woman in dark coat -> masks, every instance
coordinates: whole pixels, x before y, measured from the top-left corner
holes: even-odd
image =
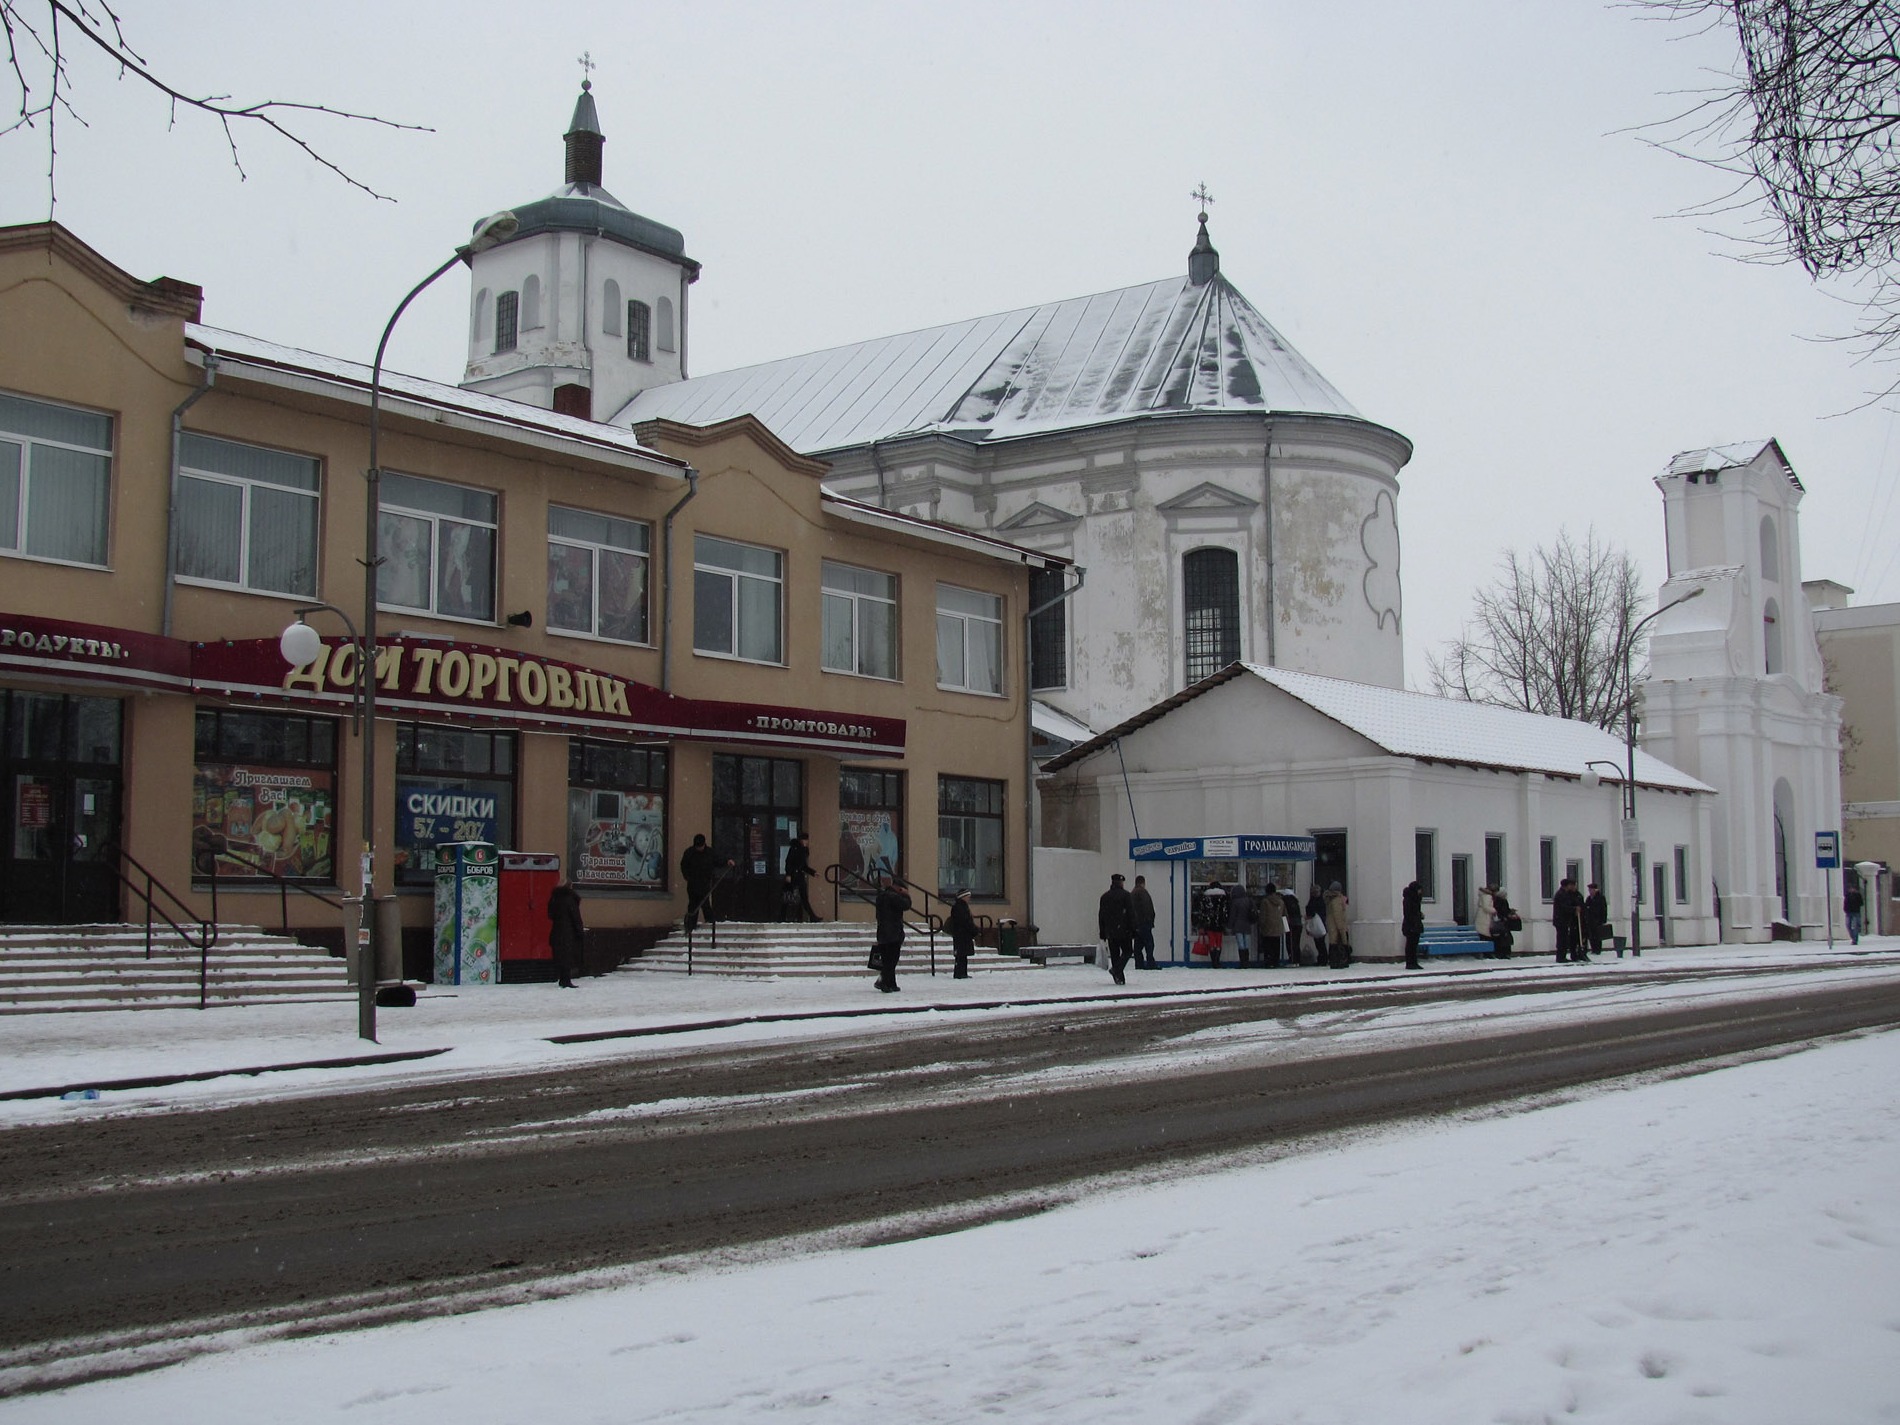
[[[970,891],[966,889],[958,893],[952,902],[946,922],[946,928],[952,940],[954,960],[953,978],[968,978],[968,960],[973,952],[977,928],[970,906]]]
[[[1495,947],[1494,954],[1495,958],[1511,958],[1513,954],[1514,936],[1510,923],[1514,913],[1502,888],[1498,887],[1493,890],[1493,913],[1490,937]]]
[[[549,896],[547,911],[551,924],[550,941],[553,959],[561,987],[574,988],[573,977],[581,971],[584,930],[578,894],[571,884],[565,882],[556,886]]]

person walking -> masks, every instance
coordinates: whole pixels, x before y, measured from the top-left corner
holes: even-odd
[[[1158,968],[1155,956],[1154,928],[1156,923],[1156,910],[1152,896],[1147,888],[1144,875],[1137,875],[1131,895],[1136,921],[1135,946],[1138,970],[1154,970]]]
[[[1326,903],[1324,890],[1315,881],[1304,908],[1304,929],[1308,938],[1312,941],[1315,953],[1314,964],[1318,967],[1325,967],[1329,961],[1326,921]]]
[[[1601,955],[1603,951],[1603,937],[1610,932],[1610,903],[1604,898],[1602,888],[1593,880],[1590,884],[1590,894],[1583,898],[1583,937],[1591,955]],[[1623,952],[1619,950],[1616,955],[1621,958]]]
[[[968,962],[974,949],[977,927],[970,906],[971,891],[965,888],[954,895],[946,922],[946,929],[952,940],[954,965],[952,978],[969,979]]]
[[[1335,881],[1329,885],[1324,897],[1329,969],[1342,969],[1350,966],[1352,955],[1350,940],[1350,907],[1341,882]]]
[[[1286,910],[1280,893],[1275,885],[1269,881],[1259,901],[1259,943],[1263,968],[1278,968],[1282,964],[1285,940]]]
[[[1556,962],[1565,962],[1584,963],[1582,944],[1584,898],[1571,878],[1565,877],[1561,881],[1552,903],[1552,914],[1556,937]]]
[[[1303,937],[1300,901],[1290,885],[1280,893],[1285,919],[1285,955],[1288,968],[1298,968],[1301,964],[1300,948]]]
[[[679,867],[687,892],[685,927],[689,934],[696,928],[700,912],[704,912],[708,925],[716,925],[716,917],[711,901],[712,891],[721,868],[716,853],[708,845],[704,834],[696,834],[691,845],[681,856]],[[729,869],[734,863],[728,858],[724,866]]]
[[[1502,887],[1495,887],[1490,890],[1490,938],[1494,946],[1494,957],[1499,958],[1512,958],[1514,941],[1514,922],[1519,920],[1510,904]]]
[[[1125,967],[1134,952],[1136,917],[1132,895],[1125,887],[1123,874],[1111,874],[1110,886],[1102,895],[1098,904],[1098,936],[1107,946],[1112,979],[1117,985],[1125,984]]]
[[[1843,908],[1851,943],[1857,947],[1860,935],[1862,914],[1865,902],[1857,880],[1848,883],[1843,893]]]
[[[786,881],[781,904],[780,920],[799,919],[808,923],[820,920],[809,902],[809,881],[814,872],[810,858],[809,833],[801,831],[787,852],[784,864]]]
[[[1487,884],[1480,887],[1473,919],[1473,929],[1481,939],[1491,939],[1493,935],[1493,923],[1495,916],[1495,888]]]
[[[1250,964],[1255,933],[1258,925],[1259,914],[1257,904],[1244,882],[1237,882],[1227,896],[1228,924],[1236,940],[1238,962],[1243,968]]]
[[[583,961],[584,929],[578,892],[569,882],[561,882],[548,894],[547,913],[550,923],[549,939],[559,987],[576,988],[572,978],[581,972]]]
[[[1419,958],[1420,939],[1424,928],[1422,905],[1422,886],[1414,879],[1403,888],[1401,899],[1401,930],[1404,941],[1405,963],[1408,969],[1422,968]]]
[[[1227,893],[1219,880],[1213,880],[1202,893],[1202,922],[1210,967],[1218,967],[1221,963],[1228,920]]]
[[[881,876],[881,886],[875,901],[875,957],[880,973],[875,987],[882,992],[897,992],[896,969],[905,933],[905,916],[912,908],[912,899],[888,871]]]

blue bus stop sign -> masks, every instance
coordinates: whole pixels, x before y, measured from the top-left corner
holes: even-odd
[[[1816,831],[1815,836],[1815,864],[1817,869],[1838,869],[1841,865],[1838,831]]]

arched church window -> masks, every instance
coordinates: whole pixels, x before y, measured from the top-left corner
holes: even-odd
[[[621,289],[616,281],[608,280],[603,286],[602,307],[602,327],[604,335],[616,337],[620,336],[622,331],[621,318]]]
[[[674,306],[669,298],[662,297],[657,300],[655,312],[655,339],[657,349],[664,352],[673,352],[677,350],[675,331]]]
[[[1783,671],[1783,650],[1777,601],[1771,599],[1766,602],[1763,621],[1764,639],[1765,672],[1772,675]]]
[[[529,275],[524,281],[521,289],[520,310],[520,325],[522,330],[535,330],[543,325],[541,309],[541,285],[538,275]]]
[[[471,333],[471,346],[479,346],[485,335],[488,325],[491,296],[489,289],[483,288],[478,291],[475,299]]]
[[[1761,571],[1763,578],[1770,581],[1780,581],[1777,532],[1772,516],[1763,516],[1760,528]]]
[[[645,362],[651,360],[651,309],[646,302],[628,301],[627,306],[627,353],[630,359]]]
[[[1189,552],[1183,559],[1183,582],[1185,621],[1185,677],[1190,684],[1213,673],[1240,658],[1238,555],[1232,549],[1204,548]]]
[[[518,341],[519,291],[509,291],[500,294],[496,300],[495,352],[499,353],[516,350]]]

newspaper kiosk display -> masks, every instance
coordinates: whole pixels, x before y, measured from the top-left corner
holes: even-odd
[[[1154,883],[1159,877],[1149,874],[1150,890],[1157,902],[1157,928],[1167,925],[1167,946],[1157,945],[1157,957],[1174,964],[1208,964],[1204,950],[1196,956],[1195,917],[1201,895],[1200,884],[1193,874],[1196,863],[1227,862],[1313,863],[1317,858],[1317,842],[1311,835],[1238,834],[1130,839],[1129,859],[1137,863],[1167,862],[1166,911],[1161,910],[1162,888]]]

